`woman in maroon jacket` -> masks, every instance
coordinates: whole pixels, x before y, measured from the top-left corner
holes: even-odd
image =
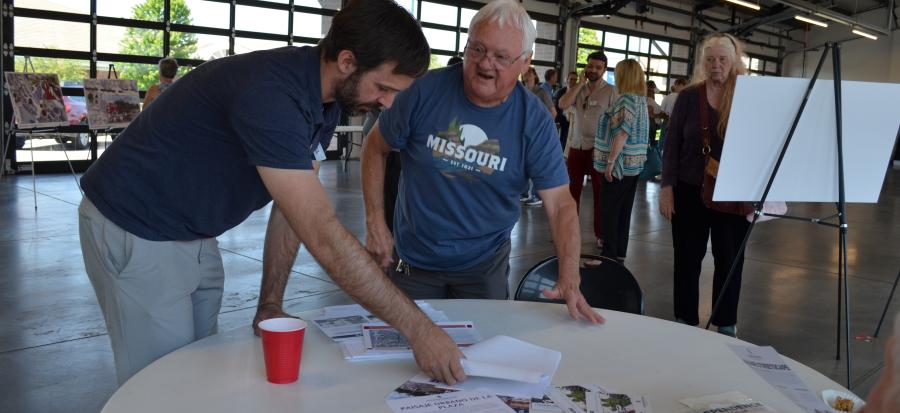
[[[739,211],[728,211],[719,204],[711,202],[712,189],[730,112],[736,77],[747,72],[741,58],[743,45],[732,36],[724,34],[711,34],[702,44],[693,85],[683,90],[676,102],[667,131],[663,161],[662,184],[659,200],[660,213],[672,222],[674,253],[674,303],[676,320],[691,325],[698,325],[699,278],[708,240],[711,234],[715,269],[714,274],[713,303],[720,294],[726,277],[734,260],[738,261],[735,273],[726,291],[720,307],[711,320],[720,333],[735,336],[743,257],[736,254],[750,224]]]

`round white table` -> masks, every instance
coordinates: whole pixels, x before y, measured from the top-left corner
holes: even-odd
[[[602,327],[572,321],[563,305],[512,301],[470,300],[432,300],[432,305],[456,321],[472,320],[484,338],[502,334],[560,351],[563,359],[553,380],[554,385],[595,384],[621,392],[647,395],[654,412],[662,413],[684,412],[689,410],[677,400],[737,390],[781,412],[803,411],[752,371],[728,348],[725,343],[747,343],[712,332],[659,319],[605,310],[600,311],[607,321]],[[134,376],[117,391],[104,407],[103,412],[158,412],[162,411],[209,412],[391,412],[384,399],[393,389],[420,372],[413,360],[345,361],[337,344],[328,339],[317,327],[311,324],[306,333],[299,380],[293,384],[277,385],[266,382],[261,341],[246,327],[215,335],[186,346],[158,360]],[[815,393],[828,388],[845,391],[843,387],[812,369],[785,357],[789,364]],[[308,319],[317,314],[317,310],[298,315]]]

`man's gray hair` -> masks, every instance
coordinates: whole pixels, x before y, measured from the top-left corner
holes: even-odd
[[[523,34],[523,40],[522,53],[533,51],[533,46],[537,35],[535,26],[527,12],[521,4],[516,0],[492,0],[479,10],[470,22],[470,32],[482,23],[495,22],[501,27],[506,26],[512,27],[521,30]]]

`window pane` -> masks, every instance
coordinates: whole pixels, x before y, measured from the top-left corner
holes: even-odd
[[[117,26],[97,25],[97,44],[98,52],[103,53],[111,53],[146,56],[162,56],[163,50],[163,31],[134,28],[128,28]]]
[[[421,6],[421,16],[420,20],[423,22],[442,24],[452,26],[457,26],[457,7],[422,1]]]
[[[86,23],[79,23],[28,18],[14,17],[14,39],[16,47],[25,47],[80,51],[90,51],[90,25]]]
[[[625,55],[621,53],[609,52],[604,52],[608,60],[607,65],[608,69],[614,69],[616,65],[620,62],[625,59]]]
[[[755,58],[751,60],[751,69],[759,71],[763,70],[764,61]]]
[[[407,10],[411,15],[416,16],[416,6],[417,0],[402,0],[397,2],[399,4]],[[332,140],[332,144],[333,146],[336,140]]]
[[[138,20],[155,21],[159,22],[164,20],[163,15],[163,3],[159,2],[153,7],[144,4],[146,0],[97,0],[97,13],[101,16],[136,19]]]
[[[226,36],[222,36],[202,34],[193,34],[178,32],[172,32],[172,39],[185,38],[181,36],[193,36],[196,40],[194,50],[186,50],[178,55],[201,60],[209,60],[226,56],[229,45],[229,38]]]
[[[293,36],[299,36],[317,38],[321,39],[327,34],[332,22],[332,17],[305,13],[295,12],[294,17]]]
[[[73,13],[86,14],[90,14],[90,4],[89,0],[15,0],[15,7],[30,8],[35,9]]]
[[[461,8],[461,20],[460,27],[468,28],[471,21],[477,12],[477,10]]]
[[[630,37],[628,46],[629,48],[628,50],[632,52],[649,53],[649,47],[650,43],[649,39],[631,36],[633,37]]]
[[[606,37],[604,46],[608,48],[618,49],[625,50],[627,45],[627,36],[621,34],[606,32]]]
[[[430,64],[428,70],[433,69],[446,67],[450,56],[432,54]]]
[[[669,61],[666,59],[650,58],[649,63],[649,71],[662,74],[667,74],[668,72]],[[662,85],[659,86],[662,87]]]
[[[58,75],[62,85],[66,85],[70,82],[80,84],[84,78],[89,77],[89,62],[77,60],[51,58],[33,57],[30,59],[36,73],[53,73]],[[25,71],[25,58],[22,56],[15,56],[14,71],[19,72]],[[32,72],[31,65],[26,71]]]
[[[540,38],[550,40],[557,40],[557,25],[554,23],[550,23],[538,21],[536,25],[537,33],[537,37]]]
[[[286,11],[247,6],[237,5],[235,12],[235,26],[236,30],[241,30],[279,34],[288,34],[288,15]]]
[[[658,40],[653,40],[651,43],[650,52],[652,55],[663,56],[669,56],[669,42],[662,41]]]
[[[460,36],[459,49],[456,51],[461,53],[465,48],[468,41],[468,34],[466,33],[460,33]]]
[[[677,44],[672,44],[672,56],[679,58],[689,59],[689,48],[687,45]]]
[[[750,66],[750,58],[746,56],[742,56],[741,58],[745,66],[749,68]]]
[[[456,33],[450,31],[424,28],[423,31],[430,47],[433,49],[439,49],[451,51],[456,51]]]
[[[539,44],[535,44],[533,59],[536,60],[542,60],[546,61],[555,62],[556,60],[555,55],[556,47],[552,45]]]
[[[684,62],[673,61],[671,64],[671,74],[685,76],[687,76],[688,64]]]
[[[602,46],[602,36],[604,32],[587,28],[580,28],[579,31],[578,43],[598,46]]]
[[[217,28],[229,28],[230,20],[230,6],[226,3],[218,3],[201,0],[185,0],[185,4],[190,11],[190,19],[192,25]]]
[[[247,53],[248,52],[260,50],[265,50],[287,46],[287,42],[246,38],[237,37],[235,40],[235,54]]]
[[[771,73],[777,73],[777,65],[775,62],[771,61],[766,61],[765,66],[765,71]]]
[[[341,0],[294,0],[294,6],[301,6],[335,10],[341,9]]]
[[[115,62],[107,62],[101,61],[97,63],[97,79],[115,78],[115,75],[110,76],[109,65],[113,63],[120,79],[136,80],[139,90],[145,90],[152,85],[158,83],[158,65],[154,64],[146,64]]]

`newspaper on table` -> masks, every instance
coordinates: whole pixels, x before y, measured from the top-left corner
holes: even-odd
[[[832,411],[817,394],[812,392],[799,376],[791,369],[773,347],[769,346],[764,347],[752,345],[748,346],[744,345],[728,344],[732,351],[749,367],[769,384],[787,397],[798,406],[808,413],[828,413]]]
[[[617,413],[621,412],[638,413],[652,413],[646,396],[640,395],[615,392],[597,385],[587,384],[579,384],[553,387],[547,391],[548,396],[561,408],[564,413]]]
[[[387,403],[395,413],[435,413],[439,412],[454,413],[514,413],[516,412],[495,395],[483,392],[465,391],[459,391],[414,398],[394,399],[387,399]]]
[[[376,359],[412,358],[413,354],[405,337],[394,328],[384,323],[364,323],[360,328],[363,337],[350,340],[344,340],[339,343],[345,359],[352,361],[356,361]],[[435,324],[442,328],[459,347],[465,347],[470,346],[481,341],[481,336],[471,321],[442,321]]]
[[[362,339],[362,325],[366,323],[381,322],[378,318],[358,304],[344,305],[324,307],[321,314],[313,318],[312,322],[327,336],[337,342]],[[435,309],[427,302],[419,300],[415,302],[422,311],[434,321],[449,321],[445,313]]]
[[[414,410],[397,410],[395,400],[413,400],[408,403],[413,403],[412,401],[425,400],[431,397],[453,393],[471,393],[454,386],[450,386],[433,379],[428,378],[422,374],[405,382],[387,396],[385,401],[397,412],[418,412]],[[492,393],[484,389],[475,391],[484,394],[493,394],[513,411],[518,412],[526,411],[530,413],[566,413],[558,407],[548,395],[533,398],[527,397],[515,397]]]

